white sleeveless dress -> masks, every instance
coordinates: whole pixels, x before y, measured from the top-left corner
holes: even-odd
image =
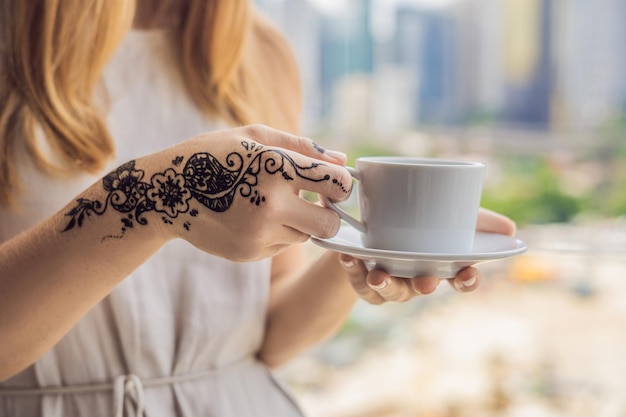
[[[169,243],[125,280],[108,296],[88,313],[55,347],[22,373],[0,384],[0,417],[57,417],[98,416],[199,417],[257,417],[302,416],[288,394],[275,380],[267,368],[253,358],[262,341],[269,288],[270,259],[252,263],[234,263],[203,253],[182,240]],[[0,240],[6,240],[63,207],[77,194],[117,165],[140,156],[159,150],[196,135],[223,126],[202,117],[185,95],[180,76],[172,66],[164,32],[159,31],[131,31],[104,73],[112,105],[109,124],[117,146],[117,159],[99,176],[82,175],[69,181],[48,178],[40,174],[25,159],[21,164],[26,192],[19,198],[22,210],[17,213],[0,208]]]

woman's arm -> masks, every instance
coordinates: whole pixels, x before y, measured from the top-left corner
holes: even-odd
[[[409,279],[393,277],[382,271],[376,270],[368,272],[363,262],[347,255],[327,252],[307,268],[308,262],[302,254],[300,247],[295,246],[274,258],[266,334],[258,357],[270,367],[278,367],[306,349],[332,335],[346,320],[355,302],[359,297],[373,304],[406,301],[420,295],[428,295],[435,291],[440,282],[439,278],[426,276]],[[515,233],[515,225],[509,218],[481,208],[477,227],[479,231],[511,235]],[[477,269],[469,267],[460,271],[454,279],[447,280],[459,293],[475,290],[480,284],[480,275]]]
[[[8,378],[32,363],[55,344],[85,313],[106,295],[125,277],[154,253],[166,240],[159,229],[151,226],[158,223],[149,217],[149,227],[137,228],[120,239],[102,239],[116,229],[121,216],[111,211],[86,219],[83,228],[62,232],[69,222],[65,213],[71,210],[69,206],[37,226],[0,245],[0,381]],[[106,192],[98,183],[82,194],[81,198],[104,201]]]
[[[82,193],[68,206],[37,226],[0,245],[0,380],[6,379],[30,364],[51,347],[94,305],[168,240],[182,238],[205,252],[234,261],[251,261],[275,255],[290,245],[304,241],[311,235],[329,237],[335,234],[339,225],[338,217],[332,211],[302,200],[297,193],[303,189],[341,199],[347,194],[338,184],[350,182],[350,177],[346,170],[330,162],[332,157],[321,153],[312,141],[257,125],[213,132],[193,138],[174,147],[124,164]]]
[[[335,333],[345,321],[358,297],[351,285],[346,272],[341,266],[338,260],[339,254],[331,252],[324,253],[317,262],[312,264],[303,254],[302,247],[298,245],[290,248],[273,259],[272,270],[272,281],[264,342],[258,355],[261,360],[271,367],[279,366],[298,354]]]

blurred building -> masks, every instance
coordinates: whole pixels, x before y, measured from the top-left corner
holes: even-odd
[[[320,117],[325,119],[329,118],[334,110],[336,104],[333,100],[335,96],[334,89],[342,79],[352,74],[372,74],[374,70],[374,43],[371,26],[372,0],[351,0],[351,14],[339,16],[326,16],[322,18],[321,45],[321,63],[320,74],[321,89],[323,96],[323,109]]]
[[[625,110],[626,102],[626,2],[622,0],[595,0],[591,2],[583,0],[569,0],[559,2],[558,58],[561,63],[558,74],[558,85],[566,123],[576,128],[595,127]]]
[[[505,110],[504,114],[506,122],[510,124],[527,128],[547,129],[550,125],[551,117],[551,105],[553,94],[553,75],[555,70],[553,55],[553,0],[505,0],[503,3],[505,7],[505,62],[504,71],[506,86]]]
[[[455,122],[455,104],[456,93],[455,78],[457,38],[455,22],[446,14],[439,11],[421,10],[414,7],[401,6],[396,10],[395,23],[395,30],[393,42],[394,61],[399,67],[406,68],[412,76],[412,83],[406,86],[413,89],[414,99],[413,108],[415,124],[442,124]]]
[[[458,40],[457,63],[455,73],[458,94],[456,102],[460,120],[467,123],[477,123],[492,122],[502,116],[505,103],[505,83],[504,62],[505,42],[504,3],[500,0],[465,0],[457,5],[454,9],[454,17],[457,24]]]
[[[292,43],[300,64],[305,90],[306,128],[316,130],[326,127],[348,130],[382,131],[429,125],[463,125],[469,123],[487,123],[507,127],[547,130],[556,128],[583,129],[597,126],[626,111],[626,0],[466,0],[454,2],[446,8],[433,9],[405,2],[389,8],[392,23],[388,37],[382,40],[375,37],[372,22],[375,6],[384,0],[346,0],[350,12],[333,15],[323,14],[314,7],[314,0],[256,0],[259,4],[282,29]]]

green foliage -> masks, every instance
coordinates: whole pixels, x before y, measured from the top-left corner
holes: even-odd
[[[596,187],[582,199],[582,203],[586,211],[600,216],[613,217],[626,216],[626,156],[620,156],[603,164],[603,179],[597,187]]]
[[[589,161],[593,161],[598,167],[599,180],[597,185],[583,198],[584,210],[590,213],[602,216],[614,217],[626,215],[626,113],[625,113],[605,123],[596,133],[593,143],[589,144],[583,157]]]
[[[385,144],[372,141],[364,141],[362,142],[358,142],[352,145],[348,152],[348,160],[347,165],[354,166],[355,160],[360,157],[375,156],[397,156],[400,154],[389,146],[385,146]]]
[[[515,220],[519,225],[561,222],[568,222],[581,211],[582,205],[579,199],[566,193],[561,189],[558,171],[551,167],[544,158],[513,158],[505,163],[504,179],[495,187],[486,187],[483,193],[482,206],[504,214]]]
[[[503,164],[503,179],[495,186],[486,188],[483,194],[483,206],[508,215],[521,225],[554,222],[568,222],[580,213],[596,217],[617,217],[626,215],[626,115],[621,115],[607,122],[592,135],[593,139],[575,146],[576,160],[569,162],[569,170],[576,169],[577,164],[595,167],[588,175],[593,184],[585,194],[573,196],[564,190],[563,183],[566,179],[563,167],[551,164],[549,156],[537,156],[515,157],[511,155],[498,161]]]
[[[533,224],[569,222],[581,214],[597,217],[607,217],[626,216],[626,114],[610,120],[592,133],[591,140],[571,144],[576,156],[573,160],[554,164],[552,155],[536,154],[523,156],[500,152],[495,155],[494,165],[498,167],[498,178],[488,178],[483,194],[482,206],[512,217],[520,226]],[[353,142],[348,150],[348,165],[353,166],[356,158],[364,156],[387,155],[398,155],[393,143],[378,141],[366,138]],[[591,186],[578,186],[576,179],[567,177],[571,172],[576,172],[577,166],[592,167],[586,175]],[[476,113],[472,119],[466,121],[468,125],[479,125],[489,122],[490,115]],[[576,194],[572,194],[569,189],[576,190]]]

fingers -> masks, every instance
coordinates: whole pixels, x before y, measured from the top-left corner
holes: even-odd
[[[418,277],[410,279],[393,277],[381,270],[373,270],[368,272],[363,262],[351,256],[344,254],[339,254],[339,262],[348,274],[350,283],[359,297],[372,304],[381,304],[387,302],[402,302],[407,301],[417,296],[432,294],[441,281],[438,277],[426,276]],[[447,280],[457,292],[470,292],[479,287],[481,278],[478,270],[472,267],[466,267],[457,273],[456,277]]]
[[[513,236],[516,231],[516,225],[512,220],[505,216],[482,207],[479,212],[477,224],[477,230],[482,232],[504,234],[504,235]]]
[[[440,281],[437,277],[419,277],[411,279],[393,277],[381,270],[373,270],[368,272],[363,262],[345,254],[340,254],[339,258],[340,262],[348,274],[349,280],[354,289],[361,298],[372,304],[381,304],[385,302],[402,302],[407,301],[419,295],[425,295],[430,294],[435,291]]]
[[[470,267],[466,267],[458,272],[456,276],[452,279],[448,280],[455,290],[459,292],[469,292],[475,290],[480,284],[481,277],[479,272],[476,268]]]
[[[301,181],[297,184],[300,190],[304,190],[323,195],[336,202],[345,200],[350,194],[352,186],[352,178],[350,174],[345,168],[334,165],[322,165],[315,168],[315,172],[307,178],[301,178]]]
[[[340,152],[326,150],[310,139],[284,132],[262,125],[251,125],[240,128],[242,135],[250,139],[275,150],[266,154],[268,159],[264,162],[268,168],[276,168],[276,172],[282,173],[285,179],[293,180],[293,186],[299,190],[305,190],[324,195],[335,201],[341,201],[349,196],[352,185],[352,178],[347,170],[341,166],[346,163],[346,155]]]
[[[406,301],[414,297],[416,294],[412,286],[408,285],[406,281],[391,277],[390,275],[383,271],[379,270],[372,270],[367,274],[366,281],[370,289],[386,302],[393,301]]]
[[[385,301],[376,291],[369,287],[365,279],[368,274],[367,269],[362,261],[345,254],[339,254],[339,262],[347,273],[350,283],[358,296],[367,302],[376,305],[384,303]]]
[[[341,201],[346,199],[350,194],[353,181],[349,171],[343,167],[333,164],[326,164],[297,153],[288,152],[282,149],[276,149],[276,153],[268,156],[276,161],[275,167],[281,166],[282,179],[287,179],[293,188],[297,192],[304,190],[323,195],[334,201]]]
[[[441,279],[436,277],[428,276],[423,276],[410,279],[409,280],[415,291],[417,293],[421,295],[428,295],[434,292],[441,281]]]
[[[264,125],[257,124],[248,126],[242,128],[247,136],[251,139],[268,146],[273,146],[287,149],[312,158],[330,162],[334,164],[345,165],[347,158],[344,153],[323,148],[310,139],[274,129]]]
[[[310,202],[296,196],[293,200],[288,203],[288,206],[283,215],[283,224],[309,236],[315,236],[321,238],[330,238],[336,235],[340,227],[341,222],[339,216],[333,211]]]
[[[433,293],[436,289],[440,281],[438,278],[428,276],[412,278],[412,279],[392,277],[384,271],[374,270],[368,274],[366,279],[368,286],[380,296],[385,302],[402,302],[407,301],[419,295],[425,295]]]

